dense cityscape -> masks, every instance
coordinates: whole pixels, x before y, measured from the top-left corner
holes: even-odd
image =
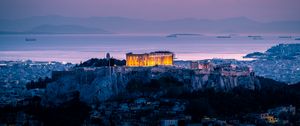
[[[0,0],[0,126],[300,126],[300,0],[124,0]]]
[[[290,49],[299,44],[291,44],[274,46],[265,53],[272,56],[255,57],[258,59],[251,61],[244,61],[220,59],[216,59],[193,61],[174,61],[164,57],[172,56],[172,52],[159,51],[150,53],[152,58],[149,58],[148,54],[136,54],[128,53],[127,61],[111,58],[108,53],[103,59],[92,59],[79,64],[52,62],[20,61],[1,61],[0,73],[1,87],[1,111],[6,111],[8,106],[11,110],[17,111],[9,111],[9,115],[1,114],[1,119],[4,124],[28,125],[68,124],[63,121],[54,123],[41,117],[41,112],[46,112],[45,107],[59,107],[63,106],[70,107],[78,102],[83,103],[87,108],[87,112],[80,122],[75,122],[87,125],[95,124],[108,125],[252,125],[267,125],[271,124],[282,125],[297,125],[300,123],[299,116],[299,101],[295,99],[279,101],[272,104],[268,103],[258,103],[261,108],[252,107],[246,108],[240,108],[239,113],[232,110],[222,110],[222,107],[213,108],[215,102],[222,102],[222,100],[215,101],[207,98],[222,97],[226,100],[231,95],[235,93],[242,95],[251,95],[251,93],[258,95],[279,83],[279,86],[292,91],[297,89],[290,89],[288,84],[293,85],[298,85],[300,72],[298,48]],[[282,57],[282,53],[276,55],[273,53],[279,50],[283,51],[288,50],[289,54]],[[235,89],[246,90],[247,94],[240,94]],[[291,93],[286,95],[297,98],[299,98],[299,94],[295,94]],[[190,95],[201,98],[197,101],[190,99]],[[24,108],[32,106],[41,106],[33,110]],[[271,89],[275,91],[268,95],[278,95],[279,91]],[[227,107],[232,107],[232,104],[226,103]],[[281,67],[276,70],[272,67]],[[194,112],[200,112],[196,116]],[[202,104],[204,99],[208,100]],[[263,78],[270,78],[274,81]],[[239,102],[239,98],[234,102]],[[214,94],[209,90],[213,90]]]

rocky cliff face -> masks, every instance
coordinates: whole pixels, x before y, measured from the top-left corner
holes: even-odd
[[[196,91],[201,89],[212,88],[218,91],[229,91],[234,88],[239,87],[253,90],[255,89],[259,89],[260,87],[259,81],[253,76],[223,76],[216,74],[208,74],[204,75],[196,75],[192,76],[191,81],[191,91]]]
[[[212,88],[218,91],[228,91],[236,87],[240,87],[250,89],[257,89],[261,87],[257,79],[253,76],[223,76],[219,73],[201,74],[194,70],[171,68],[173,67],[158,67],[136,68],[130,68],[120,67],[108,68],[102,67],[100,68],[89,69],[83,68],[78,68],[72,71],[53,72],[53,78],[55,81],[49,84],[46,89],[46,94],[43,99],[43,103],[48,104],[55,105],[59,105],[65,101],[69,100],[72,95],[65,95],[71,92],[79,92],[79,97],[81,101],[88,103],[93,103],[106,100],[122,92],[126,91],[127,83],[131,80],[142,80],[143,83],[147,83],[154,79],[158,79],[164,77],[171,77],[176,79],[180,82],[184,84],[185,90],[191,92],[207,88]]]

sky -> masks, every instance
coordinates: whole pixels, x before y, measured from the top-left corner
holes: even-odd
[[[165,20],[186,18],[209,19],[220,19],[236,17],[246,17],[253,20],[260,21],[271,21],[294,20],[300,20],[300,0],[0,0],[0,18],[5,19],[11,19],[28,17],[33,16],[59,15],[63,16],[80,17],[105,16],[116,16],[134,18],[152,20]]]

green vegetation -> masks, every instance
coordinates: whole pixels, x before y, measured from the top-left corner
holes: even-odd
[[[161,97],[168,98],[174,98],[183,100],[188,101],[186,108],[186,114],[192,115],[194,121],[200,121],[204,116],[221,117],[231,117],[248,113],[257,112],[262,112],[274,107],[285,105],[293,105],[300,108],[300,84],[288,85],[284,83],[261,77],[257,77],[260,81],[261,85],[261,89],[257,90],[252,90],[241,88],[236,88],[231,91],[227,92],[219,91],[221,92],[216,91],[212,89],[206,89],[193,92],[187,91],[183,84],[171,77],[164,77],[159,79],[148,82],[142,80],[133,80],[128,83],[127,88],[128,93],[141,92],[148,94],[152,94],[148,92],[152,92],[154,94],[161,91],[166,91]]]
[[[50,107],[42,106],[41,103],[41,98],[37,97],[33,97],[32,99],[28,99],[26,100],[30,103],[28,105],[24,106],[19,106],[15,107],[11,106],[7,106],[2,108],[0,108],[0,122],[5,122],[8,124],[12,124],[12,125],[16,124],[17,119],[19,114],[23,112],[26,116],[28,118],[22,121],[26,121],[24,125],[29,125],[31,124],[28,120],[38,121],[32,124],[40,125],[42,124],[46,126],[63,126],[67,125],[76,126],[80,126],[88,116],[89,112],[92,109],[85,104],[79,101],[79,92],[77,92],[75,98],[68,102],[58,107]]]
[[[34,82],[35,81],[32,81],[26,84],[26,88],[29,90],[30,89],[42,88],[46,88],[47,84],[53,81],[53,80],[47,77],[45,79],[39,78],[38,81]]]
[[[76,65],[76,67],[96,67],[111,66],[125,66],[126,64],[126,60],[120,60],[112,58],[108,59],[103,59],[93,58],[91,59],[79,64],[80,65]]]
[[[180,94],[184,91],[184,84],[180,82],[175,78],[171,77],[161,77],[163,78],[155,79],[151,79],[150,82],[145,82],[145,80],[141,79],[133,79],[129,81],[126,87],[126,88],[129,93],[137,92],[141,92],[145,94],[148,94],[152,92],[158,92],[163,91],[161,92],[166,92],[167,95],[176,96]]]

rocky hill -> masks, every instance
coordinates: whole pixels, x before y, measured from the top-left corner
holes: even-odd
[[[180,95],[180,92],[192,92],[204,89],[213,89],[217,91],[229,91],[237,87],[254,90],[260,88],[259,80],[253,75],[245,76],[236,76],[232,75],[226,76],[216,72],[208,74],[199,73],[197,70],[181,69],[170,67],[141,67],[137,68],[115,67],[110,68],[106,67],[93,68],[77,68],[71,71],[67,71],[53,72],[52,79],[55,80],[47,85],[45,98],[44,96],[43,101],[44,105],[59,105],[69,100],[70,99],[67,94],[74,92],[80,92],[80,100],[86,103],[95,103],[104,101],[119,94],[123,94],[129,97],[133,96],[137,97],[141,95],[148,95],[154,97],[159,97],[168,94]]]

